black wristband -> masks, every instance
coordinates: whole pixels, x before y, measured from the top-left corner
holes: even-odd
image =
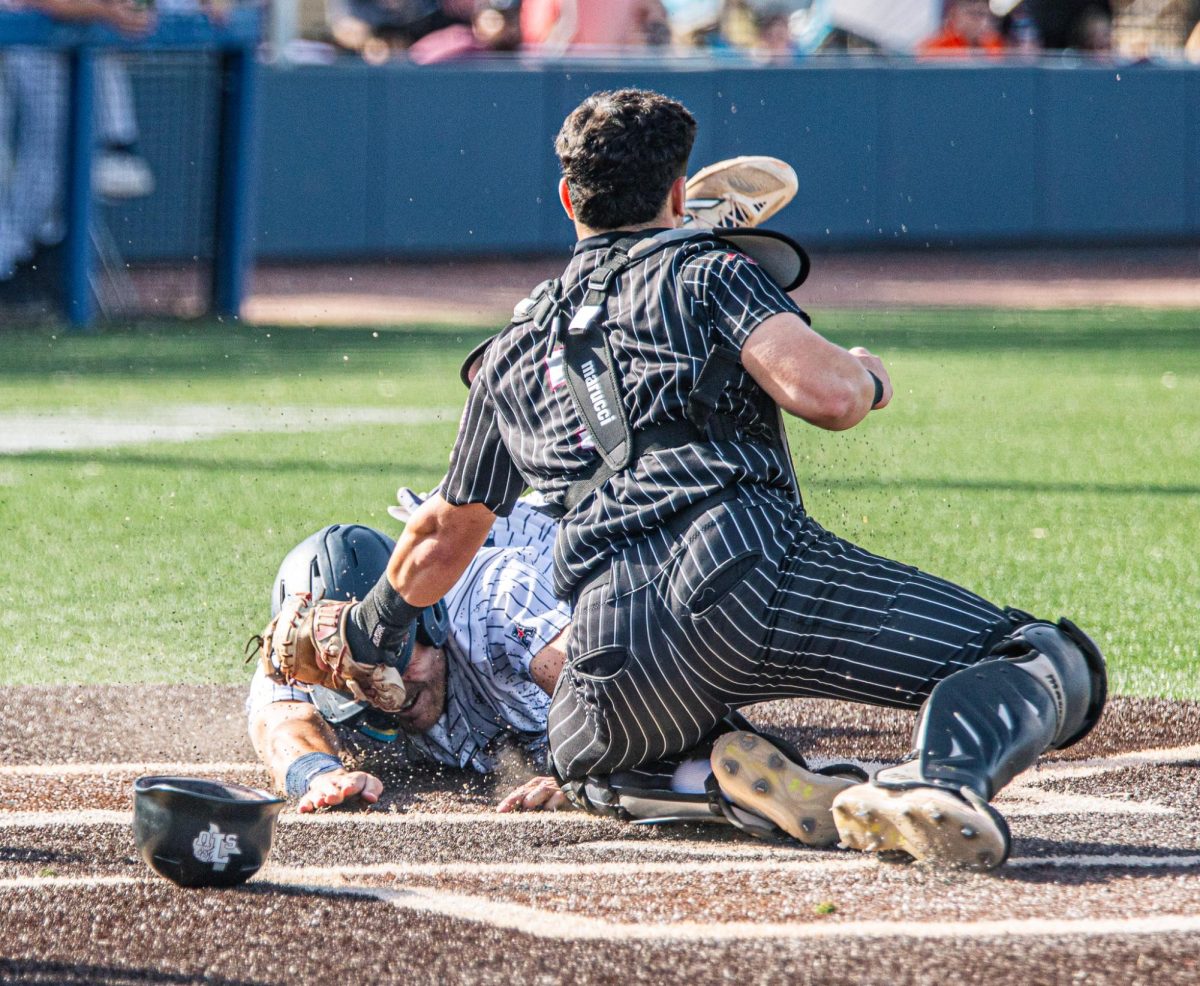
[[[872,372],[867,370],[874,383],[874,395],[871,406],[873,408],[880,402],[884,394],[884,386],[882,380]]]
[[[385,572],[365,598],[351,610],[346,626],[347,640],[355,660],[370,664],[385,663],[396,667],[402,672],[406,668],[411,655],[414,642],[416,621],[421,609],[406,602],[392,586]]]

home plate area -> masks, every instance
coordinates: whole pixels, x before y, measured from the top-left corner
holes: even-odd
[[[872,983],[1190,983],[1200,981],[1200,705],[1117,698],[1094,736],[1018,779],[996,802],[1014,829],[1014,857],[994,874],[978,875],[883,863],[860,854],[756,842],[720,825],[631,826],[578,813],[498,815],[492,807],[505,786],[458,774],[400,770],[375,811],[281,815],[269,864],[244,888],[221,891],[180,890],[151,874],[137,855],[130,826],[132,778],[144,773],[179,773],[267,785],[240,734],[234,690],[178,688],[154,699],[150,709],[115,690],[90,690],[105,736],[90,749],[111,754],[120,716],[132,716],[124,733],[127,756],[84,759],[87,744],[55,737],[63,695],[50,689],[12,689],[0,703],[0,739],[9,753],[0,777],[0,981],[24,983],[524,982],[773,981]],[[903,753],[911,714],[795,700],[751,709],[751,717],[811,751],[814,761],[856,758],[870,768]],[[181,738],[178,711],[199,706],[213,714],[203,737]]]

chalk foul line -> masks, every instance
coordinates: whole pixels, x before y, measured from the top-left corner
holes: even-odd
[[[248,761],[236,762],[186,762],[148,761],[144,762],[119,762],[0,765],[0,777],[60,777],[126,775],[169,775],[198,776],[204,774],[229,774],[260,773],[266,776],[268,770],[261,763]]]
[[[1139,766],[1165,766],[1200,759],[1200,744],[1180,747],[1153,748],[1075,761],[1048,761],[1038,764],[1014,780],[1001,795],[1024,795],[1026,789],[1038,787],[1046,782],[1078,778]],[[78,762],[19,764],[0,764],[0,776],[65,776],[139,773],[178,774],[186,775],[255,772],[266,773],[266,768],[256,761],[204,762],[170,761],[145,761],[141,762]],[[888,765],[882,761],[861,761],[863,766],[871,770]],[[814,757],[814,763],[825,762]]]
[[[787,940],[894,938],[913,940],[1010,937],[1043,939],[1049,937],[1088,937],[1200,932],[1200,914],[1173,914],[1148,917],[1109,919],[1011,919],[972,921],[912,921],[732,922],[712,923],[689,921],[662,924],[613,922],[582,915],[545,910],[515,903],[430,888],[383,888],[361,887],[333,888],[321,883],[289,885],[292,889],[341,893],[372,898],[406,910],[449,917],[547,939],[570,941],[586,940],[713,941],[760,939]]]
[[[713,922],[685,921],[666,924],[614,922],[578,914],[546,910],[516,903],[425,887],[376,887],[315,880],[304,883],[275,883],[282,889],[339,897],[344,896],[373,899],[408,911],[443,916],[546,939],[565,941],[594,940],[685,941],[867,939],[935,940],[940,939],[1098,937],[1114,935],[1153,935],[1200,932],[1200,914],[1172,914],[1125,918],[1048,919],[1044,918],[959,921],[830,920],[807,922]],[[45,889],[167,885],[151,877],[91,876],[87,877],[28,877],[0,879],[0,892]]]
[[[541,813],[500,813],[493,811],[469,812],[365,812],[332,811],[311,814],[285,813],[278,817],[279,826],[330,826],[345,825],[368,826],[474,825],[482,822],[502,826],[534,826],[557,825],[588,826],[610,828],[617,824],[611,820],[577,811]],[[0,812],[0,828],[81,827],[111,825],[131,825],[132,811],[96,809],[78,809],[59,811],[22,811]]]

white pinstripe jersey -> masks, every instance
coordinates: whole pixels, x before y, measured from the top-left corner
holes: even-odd
[[[687,401],[706,357],[717,344],[739,351],[754,328],[770,315],[788,311],[806,317],[774,281],[747,257],[714,240],[699,240],[655,253],[617,278],[609,295],[605,325],[623,392],[625,408],[632,429],[684,418]],[[472,386],[441,495],[450,503],[481,503],[504,516],[528,483],[559,510],[568,485],[594,465],[597,457],[561,376],[561,346],[553,332],[528,321],[515,323],[490,346]],[[766,421],[757,384],[740,368],[716,410],[737,424],[734,438],[650,452],[585,499],[564,519],[555,548],[555,589],[562,597],[607,556],[638,539],[684,508],[734,484],[790,490],[791,471],[785,456],[770,440],[774,422]],[[583,300],[588,275],[603,261],[607,248],[622,234],[607,234],[581,241],[561,280],[567,310],[573,312]]]
[[[554,520],[527,502],[520,502],[508,517],[497,521],[489,540],[445,598],[451,622],[451,635],[446,645],[447,695],[445,712],[427,733],[399,736],[410,755],[437,763],[488,773],[496,768],[497,744],[508,738],[537,757],[544,753],[546,724],[550,698],[529,676],[532,658],[570,624],[570,606],[554,596],[551,584],[551,550],[557,527]],[[272,701],[312,701],[304,691],[272,682],[258,671],[246,708],[251,715]]]

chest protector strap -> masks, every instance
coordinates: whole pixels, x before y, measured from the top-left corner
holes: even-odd
[[[561,332],[562,312],[557,313],[556,337],[563,343],[565,379],[574,403],[605,466],[614,474],[627,468],[634,458],[634,445],[610,344],[604,328],[608,294],[616,278],[629,264],[629,250],[638,240],[624,237],[610,248],[603,262],[591,273],[582,303],[568,324],[565,333]]]
[[[703,365],[687,404],[687,418],[653,425],[634,432],[630,428],[617,369],[605,328],[608,296],[618,275],[658,250],[646,250],[647,240],[625,237],[612,245],[602,263],[590,274],[582,303],[564,328],[565,315],[560,309],[555,315],[554,336],[562,342],[566,382],[573,401],[601,458],[591,473],[568,486],[563,507],[569,511],[600,486],[648,452],[685,446],[707,438],[712,424],[722,436],[733,433],[733,424],[715,415],[718,400],[739,369],[738,354],[728,347],[715,347]]]

